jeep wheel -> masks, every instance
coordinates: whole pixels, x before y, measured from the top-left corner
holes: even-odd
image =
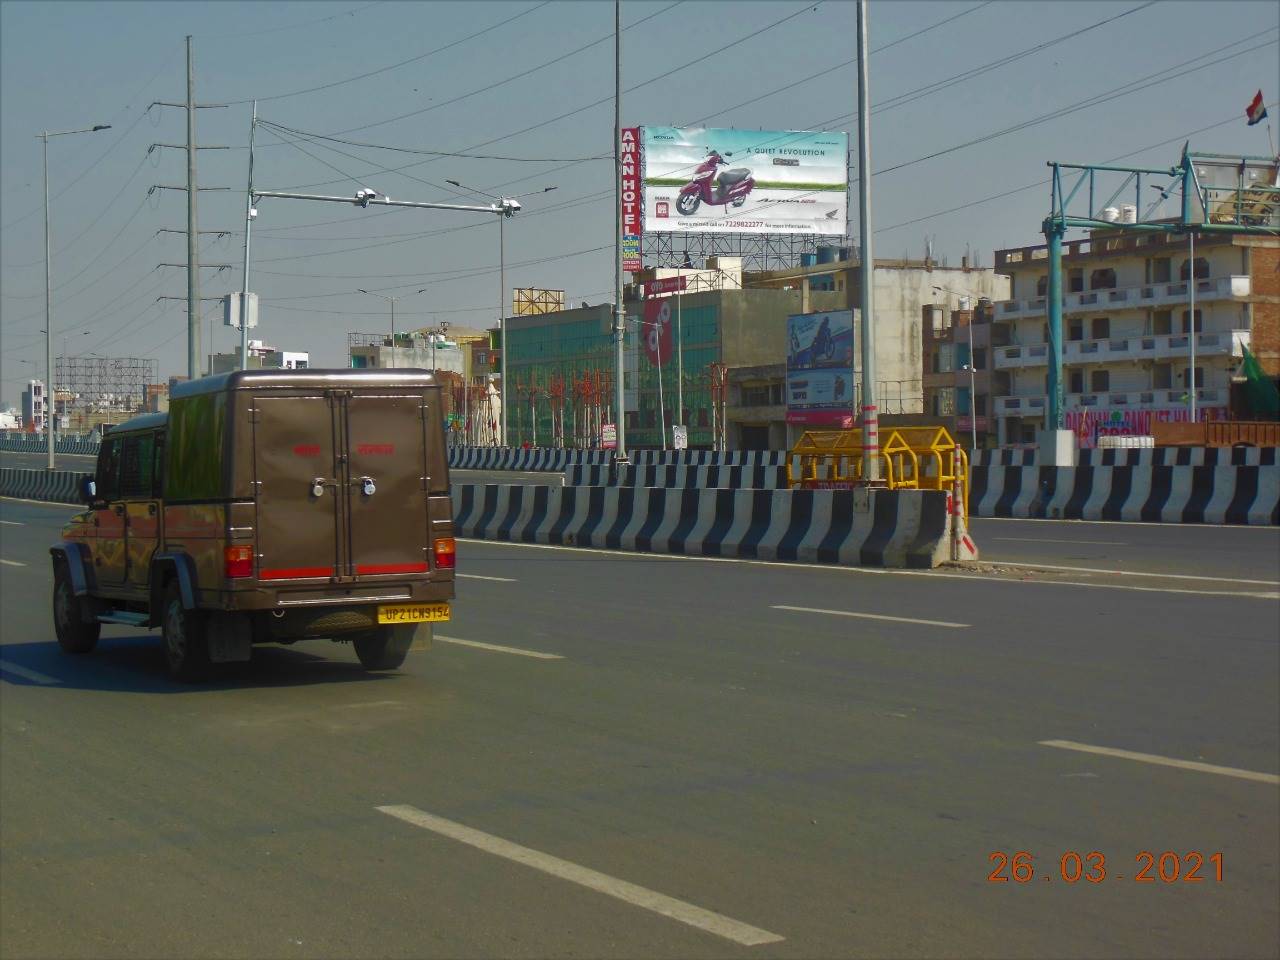
[[[352,639],[358,658],[366,670],[389,670],[398,668],[402,665],[412,644],[416,628],[413,624],[381,626],[367,633],[360,634]]]
[[[57,560],[54,566],[53,613],[56,636],[62,651],[72,654],[84,654],[93,650],[99,638],[101,625],[96,622],[86,623],[82,618],[82,602],[75,596],[65,561]]]
[[[180,589],[177,581],[172,581],[166,587],[163,610],[162,631],[168,668],[171,677],[182,682],[194,682],[202,679],[207,675],[210,663],[205,618],[199,612],[184,609]]]

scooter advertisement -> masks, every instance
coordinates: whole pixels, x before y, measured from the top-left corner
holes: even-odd
[[[761,131],[708,128],[647,127],[642,128],[642,142],[644,231],[650,232],[797,233],[844,236],[847,228],[847,134],[843,132]]]
[[[788,316],[787,322],[787,419],[788,423],[844,427],[852,421],[855,404],[853,311],[846,310]]]

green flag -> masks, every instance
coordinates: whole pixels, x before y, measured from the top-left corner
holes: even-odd
[[[1246,379],[1245,390],[1254,417],[1258,419],[1280,419],[1280,393],[1274,380],[1266,375],[1257,359],[1247,347],[1243,347],[1242,371]]]

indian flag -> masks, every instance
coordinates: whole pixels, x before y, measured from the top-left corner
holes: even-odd
[[[1260,122],[1268,116],[1264,103],[1261,90],[1260,89],[1246,109],[1246,115],[1248,119],[1248,125],[1252,126]]]

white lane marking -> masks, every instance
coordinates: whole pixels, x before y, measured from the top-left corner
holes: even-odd
[[[1044,570],[1094,573],[1118,576],[1141,577],[1178,580],[1218,582],[1276,587],[1280,587],[1280,581],[1254,580],[1230,577],[1219,577],[1143,572],[1108,569],[1053,565],[1039,563],[1011,562],[993,559],[988,562],[1002,566],[1031,568]]]
[[[1154,523],[1150,521],[1112,521],[1073,519],[1069,520],[1045,518],[973,517],[972,521],[979,524],[996,523],[1028,523],[1073,525],[1118,525],[1151,529],[1170,528],[1184,530],[1198,529],[1270,530],[1274,531],[1274,527],[1258,525],[1199,523],[1192,525],[1172,523]]]
[[[608,555],[621,560],[650,561],[674,561],[733,564],[818,570],[845,575],[897,576],[974,581],[992,584],[1011,584],[1041,586],[1053,585],[1144,592],[1270,600],[1280,600],[1280,592],[1259,592],[1185,589],[1170,587],[1151,587],[1078,581],[1011,579],[982,575],[916,570],[890,569],[795,562],[695,556],[544,544],[534,544],[509,541],[493,541],[470,537],[456,537],[461,540],[496,547],[512,547],[583,552]],[[1041,565],[1027,564],[1034,569],[1046,569]],[[1016,566],[1000,561],[1001,566]],[[1160,574],[1146,574],[1155,577],[1165,576]]]
[[[351,709],[354,708],[370,708],[394,706],[400,706],[402,701],[392,700],[382,700],[380,701],[356,702],[339,705],[339,708]]]
[[[455,574],[455,578],[466,579],[470,579],[499,582],[519,582],[515,579],[511,578],[472,574],[460,574]]]
[[[436,635],[434,639],[440,642],[466,646],[490,651],[530,657],[535,659],[556,660],[564,659],[564,656],[537,651],[494,644]]]
[[[998,537],[991,537],[992,541],[1016,542],[1070,544],[1093,545],[1116,545],[1123,546],[1128,544],[1123,542],[1107,541],[1080,540],[1037,538]]]
[[[1150,754],[1112,748],[1095,746],[1063,740],[1047,740],[1038,742],[1045,746],[1142,762],[1272,784],[1280,784],[1280,776],[1276,775],[1198,762],[1168,758]]]
[[[39,684],[48,685],[53,685],[62,683],[59,679],[44,674],[0,659],[0,671],[12,674]]]
[[[651,911],[745,946],[782,942],[784,937],[628,882],[431,814],[409,805],[376,806],[378,811],[424,829],[614,898]]]
[[[0,559],[0,564],[9,566],[22,567],[26,566],[25,563],[4,559]]]
[[[784,605],[772,605],[773,609],[788,611],[831,615],[893,622],[906,623],[952,628],[969,628],[971,624],[923,619],[902,617],[847,611]]]
[[[21,526],[25,524],[19,522],[4,520],[0,519],[0,524],[5,525],[10,525]]]

